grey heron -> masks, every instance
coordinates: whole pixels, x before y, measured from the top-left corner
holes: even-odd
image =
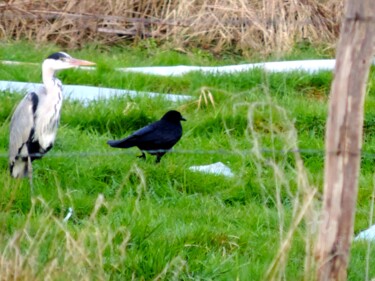
[[[52,54],[43,61],[42,68],[42,74],[43,86],[37,91],[28,93],[21,101],[16,108],[13,114],[10,125],[9,152],[9,163],[10,173],[12,177],[17,178],[29,177],[31,185],[32,183],[32,161],[40,158],[51,149],[54,143],[59,122],[63,97],[62,92],[62,82],[54,76],[56,71],[80,66],[94,65],[95,63],[88,61],[76,59],[63,52],[58,52]]]

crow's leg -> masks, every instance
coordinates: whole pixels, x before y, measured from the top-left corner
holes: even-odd
[[[162,157],[165,153],[166,152],[161,152],[163,153],[158,153],[156,154],[157,158],[156,156],[156,162],[154,163],[160,163],[160,161]]]
[[[142,154],[136,157],[144,159],[145,161],[146,157],[146,156],[144,152],[142,150]]]

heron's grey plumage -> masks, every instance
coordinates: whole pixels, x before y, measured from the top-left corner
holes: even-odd
[[[27,159],[29,154],[27,146],[27,140],[29,139],[30,133],[34,126],[33,113],[33,95],[37,95],[34,93],[30,93],[24,97],[24,98],[16,109],[11,120],[10,131],[9,159],[10,170],[12,177],[22,177],[27,176],[30,169],[29,164]]]
[[[56,87],[50,87],[48,94],[45,87],[39,89],[38,91],[27,94],[16,109],[12,118],[10,128],[10,148],[9,152],[10,164],[10,169],[12,176],[18,178],[28,176],[32,169],[30,162],[43,156],[47,151],[51,149],[54,143],[59,122],[62,103],[62,90],[61,83],[57,78],[53,78]]]
[[[54,143],[60,118],[60,113],[63,99],[62,94],[62,86],[61,81],[54,76],[56,70],[69,68],[80,65],[93,65],[91,62],[74,59],[65,53],[59,52],[51,55],[44,61],[42,67],[43,85],[38,91],[29,93],[23,98],[17,107],[12,117],[10,126],[9,153],[9,162],[10,172],[13,177],[18,178],[29,176],[31,178],[32,170],[31,162],[42,157],[47,152],[51,149]]]

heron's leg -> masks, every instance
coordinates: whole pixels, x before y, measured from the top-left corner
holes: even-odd
[[[142,154],[136,157],[144,159],[145,161],[146,157],[146,156],[144,152],[142,150]]]
[[[32,165],[30,156],[28,156],[27,171],[30,185],[31,195],[32,197],[34,193],[33,181],[32,174]]]

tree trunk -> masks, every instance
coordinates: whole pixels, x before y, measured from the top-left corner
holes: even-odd
[[[355,210],[362,141],[363,111],[363,106],[366,89],[366,84],[374,52],[375,34],[375,0],[347,0],[336,57],[335,77],[332,83],[328,118],[327,122],[325,146],[326,146],[324,196],[321,220],[316,251],[317,265],[317,280],[346,280],[348,259],[352,236]]]

